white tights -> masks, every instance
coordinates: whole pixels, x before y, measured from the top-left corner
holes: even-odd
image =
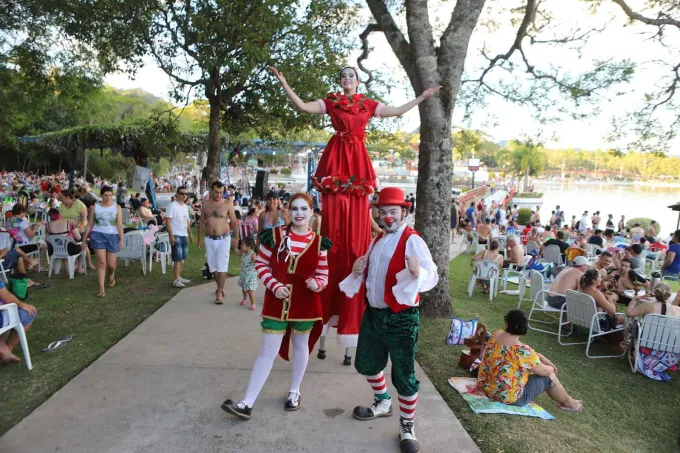
[[[275,359],[279,351],[283,338],[283,334],[272,334],[264,333],[263,338],[262,347],[253,367],[246,393],[242,403],[250,407],[252,407],[269,375]],[[291,393],[299,393],[299,389],[307,366],[309,355],[308,345],[309,333],[305,334],[297,334],[293,333],[292,338],[293,347]]]

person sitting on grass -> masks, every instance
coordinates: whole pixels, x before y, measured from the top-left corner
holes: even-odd
[[[534,351],[531,347],[521,342],[519,338],[528,332],[528,320],[522,310],[512,309],[505,316],[505,329],[494,332],[482,351],[477,383],[477,388],[490,399],[512,406],[525,406],[533,401],[544,392],[557,403],[558,408],[567,411],[582,412],[582,402],[569,396],[557,377],[557,367],[543,355]]]
[[[4,282],[0,278],[0,305],[9,304],[13,303],[17,305],[20,321],[25,331],[28,331],[34,319],[37,315],[37,311],[35,307],[21,301],[5,287]],[[0,359],[6,365],[12,364],[21,362],[19,358],[15,356],[12,352],[14,348],[19,342],[19,336],[15,330],[12,330],[9,335],[5,340],[0,337]],[[0,311],[0,328],[5,327],[9,322],[6,310]]]

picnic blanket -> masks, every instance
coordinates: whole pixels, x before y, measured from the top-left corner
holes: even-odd
[[[451,386],[459,392],[469,405],[474,414],[485,413],[498,413],[534,417],[540,418],[546,420],[554,420],[555,418],[543,408],[533,402],[523,407],[506,405],[502,403],[491,400],[484,395],[477,393],[476,378],[460,377],[451,377],[448,381]]]

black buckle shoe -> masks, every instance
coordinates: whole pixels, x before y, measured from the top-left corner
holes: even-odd
[[[344,358],[343,365],[345,366],[349,366],[353,363],[351,361],[352,357],[350,356],[345,356]]]
[[[326,354],[326,350],[319,349],[318,351],[317,358],[321,360],[325,360],[327,356]]]
[[[289,397],[286,402],[283,408],[287,411],[296,411],[301,408],[301,394],[297,392],[297,398],[290,398],[290,394],[289,392]]]
[[[220,406],[223,410],[242,419],[247,420],[251,419],[251,414],[252,408],[246,405],[242,408],[236,403],[229,399],[228,399]]]

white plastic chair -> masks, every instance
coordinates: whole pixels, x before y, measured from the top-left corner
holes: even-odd
[[[0,327],[0,335],[14,328],[18,333],[26,365],[29,371],[33,368],[32,364],[27,340],[23,326],[20,321],[17,304],[11,303],[0,305],[0,312],[5,311],[7,312],[8,320],[8,325],[4,327]]]
[[[586,244],[586,257],[593,257],[599,254],[595,253],[598,251],[602,252],[603,250],[602,248],[595,244]]]
[[[632,372],[635,373],[641,370],[639,366],[640,362],[640,347],[644,347],[663,352],[668,352],[676,354],[680,354],[680,318],[672,317],[659,314],[649,314],[644,317],[637,330],[637,335],[628,346],[634,348],[629,353],[628,357]],[[633,322],[639,321],[634,318]]]
[[[550,334],[557,335],[557,332],[535,328],[531,326],[531,322],[547,324],[553,323],[555,321],[545,321],[536,319],[532,317],[535,312],[539,312],[553,314],[560,314],[562,310],[550,306],[547,301],[546,295],[559,296],[565,295],[554,292],[548,290],[545,283],[543,275],[539,272],[531,269],[525,276],[525,279],[529,281],[530,291],[529,298],[524,298],[521,294],[517,309],[521,309],[522,303],[528,301],[532,303],[528,318],[529,323],[528,327],[533,330]]]
[[[499,244],[499,248],[498,250],[500,254],[504,256],[504,258],[507,258],[506,252],[507,242],[507,238],[503,236],[499,236],[494,238],[493,239],[497,240]]]
[[[471,254],[473,250],[473,245],[474,247],[477,243],[478,237],[477,231],[473,230],[468,233],[467,238],[467,247],[466,252],[467,254]]]
[[[130,209],[128,208],[123,208],[121,209],[122,215],[122,220],[123,224],[127,224],[131,222],[131,216]]]
[[[511,263],[508,268],[503,269],[503,291],[507,291],[507,281],[510,273],[517,274],[521,280],[522,275],[526,269],[526,267],[531,259],[531,256],[528,255],[524,257],[524,263],[522,264]]]
[[[130,260],[141,262],[143,275],[146,275],[146,247],[142,234],[136,231],[132,231],[124,235],[124,248],[117,253],[117,259],[121,259],[125,260],[125,266],[128,266]]]
[[[489,280],[489,299],[491,302],[498,292],[499,267],[497,263],[492,261],[477,260],[472,263],[473,267],[468,286],[468,295],[471,297],[477,280]]]
[[[559,245],[552,244],[544,247],[542,254],[543,257],[542,262],[552,262],[556,266],[564,265],[561,252]]]
[[[15,204],[16,203],[5,203],[2,208],[2,219],[4,219],[7,212],[11,211]]]
[[[590,356],[589,349],[594,340],[599,337],[612,334],[623,331],[626,325],[620,325],[613,329],[606,331],[600,329],[599,319],[606,314],[597,311],[597,307],[593,298],[586,294],[572,290],[568,290],[566,294],[566,302],[562,308],[562,319],[559,324],[558,335],[558,342],[563,345],[587,344],[586,351],[587,358],[614,358],[623,356],[626,352],[616,355],[610,355]],[[563,335],[562,331],[563,325],[572,324],[572,330],[574,326],[581,327],[588,329],[588,340],[585,342],[574,342],[566,343],[562,341]],[[617,312],[616,315],[624,315]]]
[[[46,228],[44,224],[43,225],[39,225],[36,229],[34,237],[31,239],[30,243],[39,244],[40,241],[45,241],[46,235]],[[38,272],[42,272],[41,262],[42,264],[41,255],[41,251],[39,247],[37,251],[27,253],[27,256],[32,257],[36,257],[38,260]],[[49,258],[46,251],[47,261]]]
[[[13,245],[13,241],[10,234],[6,232],[0,232],[0,250],[5,249],[12,249]],[[6,274],[10,273],[11,269],[5,269],[3,265],[4,263],[4,259],[0,259],[0,276],[3,280],[6,285],[8,282],[7,276]]]
[[[62,260],[66,260],[68,264],[69,279],[73,279],[75,274],[75,267],[76,259],[81,258],[84,271],[87,272],[86,258],[83,252],[70,256],[67,250],[68,244],[80,245],[75,241],[67,236],[59,235],[48,235],[45,240],[47,243],[52,245],[53,251],[52,255],[48,257],[49,264],[48,269],[48,278],[51,278],[53,269],[55,274],[58,275],[60,271]]]
[[[540,248],[539,244],[533,241],[529,241],[525,246],[525,252],[528,253],[532,251],[533,250],[540,250]]]
[[[169,240],[169,233],[158,233],[154,241],[150,245],[148,272],[152,272],[152,264],[154,256],[156,257],[157,261],[160,261],[162,274],[166,274],[167,265],[171,263],[171,248]]]
[[[475,240],[474,245],[473,243],[475,249],[474,253],[475,255],[479,253],[480,251],[488,249],[487,248],[487,246],[491,239],[490,238],[486,238],[487,243],[480,243],[479,241],[481,238],[479,234],[475,232]]]

